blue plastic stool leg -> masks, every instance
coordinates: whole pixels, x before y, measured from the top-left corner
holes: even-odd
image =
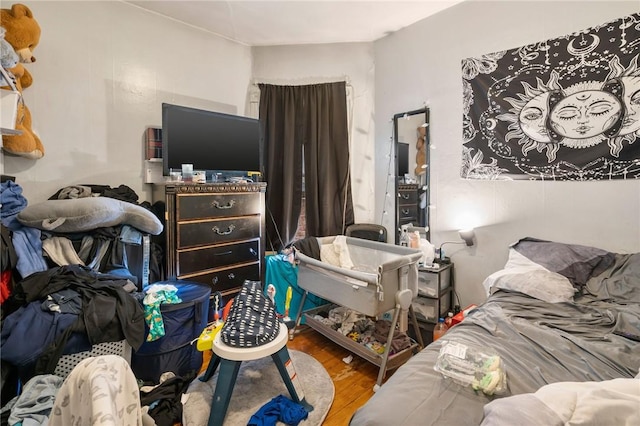
[[[222,426],[224,421],[240,366],[242,361],[232,361],[225,359],[221,359],[220,368],[212,401],[210,414],[208,422],[208,426]]]
[[[300,404],[309,412],[313,411],[313,406],[306,402],[303,389],[292,362],[286,346],[285,345],[282,349],[271,355],[291,396],[294,401]]]
[[[209,380],[215,372],[217,368],[220,363],[221,358],[219,357],[214,353],[212,353],[212,357],[210,360],[209,364],[205,373],[200,379],[203,383]]]

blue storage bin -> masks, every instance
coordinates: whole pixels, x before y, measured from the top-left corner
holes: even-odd
[[[162,314],[165,330],[165,336],[151,342],[147,342],[146,337],[149,331],[145,325],[145,341],[138,351],[133,353],[131,365],[134,373],[138,379],[158,383],[160,375],[165,372],[171,371],[178,376],[184,376],[198,372],[202,364],[202,353],[196,350],[196,344],[191,342],[198,337],[207,324],[209,307],[210,287],[200,283],[181,280],[160,281],[153,284],[167,284],[174,285],[178,290],[177,294],[182,302],[174,304],[162,304],[160,309]]]

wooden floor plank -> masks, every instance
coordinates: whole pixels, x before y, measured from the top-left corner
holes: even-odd
[[[343,359],[350,355],[349,351],[322,335],[309,328],[305,328],[288,343],[288,348],[302,351],[309,354],[323,364],[334,384],[335,392],[333,404],[323,424],[327,426],[343,426],[348,424],[354,412],[368,400],[373,394],[373,387],[376,383],[378,372],[378,367],[354,354],[350,364],[346,364]]]

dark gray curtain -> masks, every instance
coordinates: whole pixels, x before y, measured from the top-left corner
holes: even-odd
[[[323,236],[344,234],[345,228],[354,222],[349,169],[349,155],[345,82],[298,86],[281,86],[260,84],[260,97],[259,116],[263,131],[264,143],[267,219],[267,237],[270,250],[279,250],[293,242],[302,203],[302,178],[304,162],[307,236]]]

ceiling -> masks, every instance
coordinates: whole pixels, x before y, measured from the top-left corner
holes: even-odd
[[[464,0],[412,0],[406,1],[314,0],[280,1],[261,0],[253,1],[234,0],[230,1],[216,0],[182,1],[160,0],[126,1],[125,2],[249,46],[262,46],[354,42],[370,42],[376,40],[463,1]]]

